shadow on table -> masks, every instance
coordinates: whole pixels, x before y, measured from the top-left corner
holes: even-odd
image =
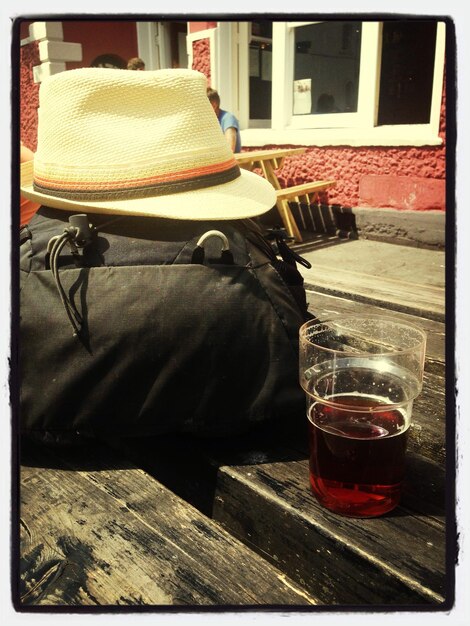
[[[113,442],[113,447],[178,495],[189,502],[207,515],[211,514],[217,482],[217,475],[220,467],[230,465],[234,466],[305,460],[308,456],[307,424],[304,414],[281,424],[270,424],[261,426],[247,433],[235,436],[220,438],[203,438],[186,435],[170,435],[141,439],[126,439]]]
[[[21,441],[20,446],[19,461],[20,465],[28,467],[39,467],[55,469],[61,469],[67,471],[96,471],[108,469],[124,469],[130,467],[130,461],[115,453],[107,444],[87,439],[73,445],[48,445],[40,441],[24,437]]]
[[[140,438],[115,439],[111,437],[105,441],[84,440],[68,446],[49,445],[26,438],[21,441],[19,459],[20,465],[32,467],[45,467],[67,471],[92,471],[125,469],[131,467],[139,467],[180,496],[207,514],[211,512],[219,467],[229,465],[247,465],[304,460],[308,458],[307,421],[303,413],[279,423],[264,424],[245,433],[230,437],[206,438],[177,434]]]

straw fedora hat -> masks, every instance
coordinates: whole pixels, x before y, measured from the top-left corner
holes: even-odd
[[[34,160],[21,165],[21,193],[29,199],[51,207],[71,211],[78,209],[85,212],[135,215],[194,220],[249,218],[264,213],[275,205],[276,199],[272,185],[260,176],[239,168],[227,143],[206,94],[207,81],[204,75],[194,70],[176,69],[139,72],[99,68],[85,68],[62,72],[47,79],[41,84],[38,117],[38,145]]]

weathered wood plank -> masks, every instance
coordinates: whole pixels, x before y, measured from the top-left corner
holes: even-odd
[[[395,605],[403,607],[418,604],[446,604],[445,565],[445,527],[442,508],[434,501],[430,512],[425,500],[418,501],[416,495],[423,487],[414,483],[412,468],[409,473],[409,486],[401,507],[381,518],[359,520],[338,516],[320,507],[309,490],[307,462],[272,463],[243,466],[227,466],[220,469],[213,516],[235,535],[269,559],[327,605]],[[443,471],[437,464],[419,459],[419,470],[422,476],[424,463],[428,481],[432,482],[434,493],[439,492],[438,500],[443,501]],[[416,510],[422,505],[423,512]]]
[[[422,392],[415,400],[413,406],[412,419],[409,436],[409,448],[430,459],[444,464],[446,456],[446,411],[445,382],[443,378],[437,375],[425,372]]]
[[[346,297],[352,300],[368,303],[438,321],[445,322],[445,288],[432,285],[419,285],[385,277],[377,277],[362,273],[340,268],[317,264],[311,269],[299,267],[304,279],[306,288],[333,295]]]
[[[444,544],[445,530],[443,515],[445,503],[444,440],[444,405],[443,378],[426,371],[422,394],[415,404],[409,442],[408,467],[405,491],[401,506],[393,513],[378,520],[346,520],[321,509],[309,490],[307,462],[308,450],[306,422],[304,418],[260,429],[248,435],[226,441],[196,441],[189,438],[167,438],[155,455],[156,444],[138,446],[133,451],[149,471],[164,477],[170,487],[210,514],[236,536],[254,548],[325,604],[412,604],[445,602]],[[180,473],[167,471],[169,461],[178,453],[186,461]],[[416,450],[426,454],[429,458],[415,454]],[[126,450],[132,454],[132,445]]]
[[[116,459],[103,448],[86,451],[87,463],[79,470],[70,461],[55,461],[51,452],[37,456],[20,467],[20,572],[18,606],[37,605],[129,605],[140,604],[156,606],[181,605],[306,605],[316,603],[313,597],[198,511],[180,499],[143,471],[127,464],[116,467]],[[55,463],[56,467],[41,466]]]
[[[249,443],[243,440],[214,443],[183,440],[178,443],[167,440],[162,447],[170,459],[178,448],[187,463],[180,474],[174,472],[165,476],[171,487],[198,505],[201,493],[214,495],[213,506],[205,510],[229,530],[252,547],[326,604],[407,604],[443,601],[445,583],[444,570],[445,528],[443,518],[445,506],[445,473],[442,465],[415,453],[409,452],[404,494],[400,508],[379,520],[347,520],[321,509],[309,491],[306,429],[299,428],[296,434],[289,438],[289,433],[270,438],[270,430],[252,435]],[[139,458],[145,459],[145,447],[138,450]],[[159,476],[158,462],[154,461],[153,468]],[[343,536],[336,531],[337,526],[343,529]],[[168,459],[162,459],[163,468]],[[148,454],[146,462],[152,464]]]
[[[320,508],[309,491],[307,466],[308,452],[306,422],[304,418],[258,430],[249,435],[222,442],[203,442],[185,441],[181,450],[190,468],[179,477],[174,474],[170,477],[171,486],[199,506],[201,492],[215,496],[212,507],[205,501],[206,510],[238,537],[256,549],[326,604],[376,604],[445,603],[444,547],[445,535],[443,516],[445,501],[445,394],[444,377],[426,370],[422,393],[415,402],[410,433],[406,488],[401,507],[392,514],[378,520],[344,520]],[[139,448],[138,458],[147,459],[149,472],[152,466],[151,455]],[[168,458],[175,454],[170,441],[164,445]],[[427,321],[438,334],[441,324]],[[187,479],[190,470],[197,489]],[[343,534],[336,532],[337,525],[343,529]],[[163,470],[154,466],[157,475]]]

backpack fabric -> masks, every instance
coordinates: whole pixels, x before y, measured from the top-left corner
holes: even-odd
[[[309,318],[302,278],[284,242],[280,241],[281,259],[253,221],[191,222],[150,218],[90,214],[82,219],[91,225],[85,245],[69,222],[70,213],[42,206],[20,237],[20,319],[19,324],[20,432],[50,443],[65,443],[84,437],[139,437],[177,432],[208,436],[236,434],[267,420],[286,419],[304,409],[304,397],[298,382],[298,329]],[[203,235],[210,231],[203,243],[197,245]]]

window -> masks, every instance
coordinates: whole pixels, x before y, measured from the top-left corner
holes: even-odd
[[[383,23],[380,87],[380,95],[378,117],[378,124],[428,124],[430,120],[436,37],[436,22],[426,21],[392,21]]]
[[[357,112],[361,40],[361,22],[324,22],[295,28],[294,52],[293,115],[304,115],[308,114],[323,115],[328,113]]]
[[[272,22],[268,21],[250,22],[251,34],[249,45],[249,116],[251,120],[269,120],[271,116],[272,82]]]
[[[396,19],[382,22],[342,20],[328,20],[320,22],[252,22],[238,23],[238,57],[233,70],[238,74],[238,99],[243,142],[245,146],[278,143],[335,145],[438,145],[441,141],[438,135],[444,68],[445,24],[436,20]]]

